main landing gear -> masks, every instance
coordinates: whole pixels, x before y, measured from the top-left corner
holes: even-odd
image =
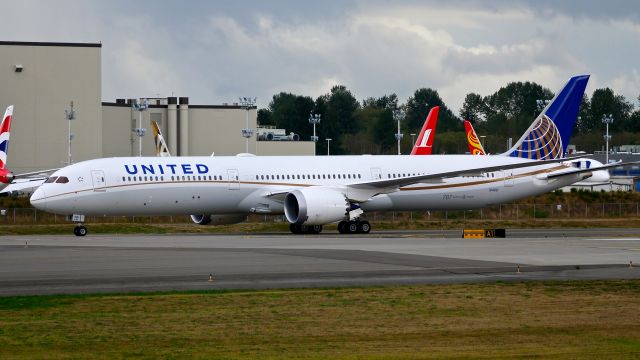
[[[363,221],[357,220],[352,221],[342,221],[338,223],[338,229],[339,233],[344,234],[350,234],[361,233],[366,234],[371,231],[371,225],[368,221],[364,220]]]

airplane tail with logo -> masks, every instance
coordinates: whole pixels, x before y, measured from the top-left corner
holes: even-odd
[[[154,139],[156,152],[156,156],[165,157],[171,157],[169,150],[163,137],[156,121],[152,121],[152,126],[154,135]]]
[[[0,125],[0,169],[5,169],[7,161],[8,146],[10,137],[10,132],[11,122],[13,111],[13,105],[9,105],[6,109],[2,122]]]
[[[484,150],[470,121],[464,119],[464,125],[466,132],[467,140],[469,148],[470,155],[486,155],[486,152]]]
[[[586,86],[590,75],[573,76],[562,89],[548,104],[514,146],[502,155],[529,159],[544,160],[563,158],[566,153]]]
[[[436,106],[431,109],[419,134],[418,138],[411,151],[411,155],[430,155],[432,152],[432,146],[436,128],[438,117],[439,110],[439,106]]]

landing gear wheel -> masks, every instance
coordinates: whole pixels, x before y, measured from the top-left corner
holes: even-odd
[[[307,231],[307,233],[314,234],[319,234],[322,230],[322,225],[311,225],[313,226],[308,226]]]
[[[81,225],[74,227],[74,234],[77,236],[85,236],[88,232],[86,227],[82,225]]]
[[[348,226],[349,222],[343,220],[338,223],[337,229],[339,233],[344,234],[348,232]]]
[[[354,221],[352,221],[348,223],[347,229],[348,233],[354,234],[358,232],[358,223]]]
[[[369,222],[367,221],[361,221],[363,222],[358,222],[357,229],[358,227],[358,233],[362,233],[366,234],[370,232],[371,230],[371,226]]]

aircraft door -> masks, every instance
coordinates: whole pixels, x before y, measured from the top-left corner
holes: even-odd
[[[372,181],[373,180],[380,180],[382,179],[382,175],[381,170],[380,168],[371,168]]]
[[[237,169],[229,169],[227,170],[228,178],[228,189],[231,190],[238,190],[240,187],[239,177],[239,173]]]
[[[510,169],[509,171],[503,171],[504,182],[504,186],[506,187],[510,187],[514,186],[514,182],[513,173]]]
[[[103,170],[92,170],[91,172],[92,176],[92,180],[93,188],[94,191],[106,191],[105,187],[106,187],[105,175]]]

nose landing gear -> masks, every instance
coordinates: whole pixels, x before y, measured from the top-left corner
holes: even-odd
[[[88,233],[87,228],[83,225],[76,225],[74,229],[74,234],[77,236],[84,236]]]
[[[74,229],[74,235],[79,236],[85,236],[88,232],[87,228],[83,224],[85,220],[85,215],[79,214],[75,214],[68,216],[68,218],[67,219],[71,221],[76,223],[76,225]]]
[[[308,225],[290,224],[290,229],[291,233],[296,234],[319,234],[322,230],[323,229],[322,225]]]

